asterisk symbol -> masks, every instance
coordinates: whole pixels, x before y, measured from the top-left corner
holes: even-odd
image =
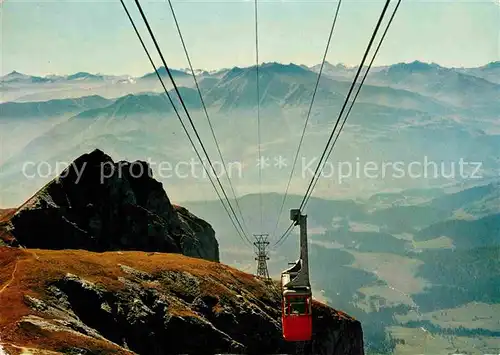
[[[280,169],[285,167],[287,166],[286,159],[280,155],[281,156],[274,157],[275,164],[273,165],[276,167]]]
[[[257,160],[257,167],[261,167],[259,168],[263,169],[267,167],[270,166],[269,161],[268,163],[269,158],[267,157],[262,156],[258,159]]]

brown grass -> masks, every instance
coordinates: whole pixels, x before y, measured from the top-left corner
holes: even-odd
[[[175,254],[136,252],[113,252],[97,253],[80,250],[47,250],[0,247],[0,332],[3,342],[28,347],[59,351],[71,346],[104,351],[108,354],[124,352],[117,347],[103,341],[67,332],[52,332],[25,325],[28,329],[20,329],[18,323],[23,316],[32,315],[39,315],[47,320],[47,317],[32,310],[23,301],[26,294],[44,300],[47,283],[62,279],[68,272],[105,287],[108,291],[119,291],[125,287],[117,278],[121,277],[131,278],[119,265],[125,265],[158,277],[159,282],[143,281],[142,286],[150,288],[155,288],[168,294],[172,290],[181,291],[182,285],[163,281],[163,272],[187,272],[197,278],[201,295],[218,295],[220,302],[212,310],[220,313],[226,303],[239,303],[236,290],[243,290],[259,301],[268,296],[270,285],[266,285],[259,281],[252,275],[247,274],[222,264]],[[168,311],[174,316],[187,317],[199,317],[181,300],[172,296]],[[353,320],[343,312],[336,311],[315,300],[314,307],[324,314],[339,319]]]
[[[170,303],[168,310],[169,314],[173,316],[182,317],[190,317],[199,318],[200,316],[194,312],[188,307],[179,302],[173,302],[175,303]]]
[[[216,304],[213,308],[212,311],[215,313],[220,313],[224,310],[222,306],[220,304]]]
[[[103,286],[110,291],[118,291],[124,287],[117,277],[127,277],[126,273],[120,268],[120,264],[157,276],[166,271],[188,272],[200,280],[200,290],[202,294],[209,295],[217,294],[223,300],[229,300],[237,295],[226,286],[232,285],[236,288],[244,288],[249,291],[264,293],[264,288],[251,276],[222,264],[184,256],[179,254],[172,254],[136,252],[114,252],[96,253],[80,250],[47,250],[0,247],[0,290],[5,289],[0,294],[0,331],[3,342],[32,347],[41,347],[48,350],[61,351],[61,346],[74,346],[99,349],[110,345],[98,340],[79,336],[70,333],[42,331],[38,329],[18,329],[17,322],[23,317],[31,314],[43,316],[30,309],[24,302],[24,296],[27,295],[44,300],[46,285],[63,277],[68,273],[74,274],[87,280]],[[180,302],[172,302],[172,315],[185,317],[198,317],[193,311]],[[172,285],[144,282],[145,286],[165,289]]]
[[[0,209],[0,241],[2,241],[8,244],[14,241],[15,239],[12,235],[5,230],[5,228],[12,217],[17,210],[18,209]]]
[[[0,223],[8,221],[14,214],[17,210],[16,208],[11,208],[9,209],[0,209]]]
[[[22,342],[24,347],[40,348],[41,347],[55,351],[63,351],[71,347],[86,348],[91,349],[95,352],[101,352],[104,354],[134,354],[118,346],[116,346],[108,342],[83,335],[62,331],[47,331],[31,325],[24,324],[18,328],[19,335],[24,335]]]

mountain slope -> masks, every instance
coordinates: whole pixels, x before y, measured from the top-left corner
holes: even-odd
[[[74,74],[73,74],[66,77],[67,80],[95,80],[102,81],[106,78],[103,77],[105,76],[92,74],[85,72],[79,72]]]
[[[491,62],[483,66],[475,68],[457,68],[458,71],[471,75],[482,78],[491,82],[498,84],[500,84],[500,60],[495,62]]]
[[[34,249],[0,248],[0,280],[1,284],[0,327],[2,334],[0,345],[14,354],[20,354],[23,347],[55,351],[59,353],[112,354],[142,354],[147,355],[176,354],[239,353],[254,354],[295,352],[295,344],[284,342],[280,329],[280,297],[273,286],[254,277],[224,265],[174,254],[149,254],[138,252],[109,252],[101,254],[84,251],[50,251]],[[304,354],[333,354],[339,351],[347,355],[364,355],[361,324],[344,314],[316,302],[313,307],[314,327],[313,342]]]
[[[76,114],[87,110],[103,108],[111,104],[112,101],[96,95],[84,97],[74,99],[60,99],[38,102],[26,102],[20,103],[14,102],[0,103],[0,119],[41,118],[52,117],[56,116]]]
[[[390,207],[382,208],[378,208],[371,213],[367,219],[371,222],[377,225],[384,225],[399,231],[407,232],[421,228],[426,228],[433,224],[442,225],[446,224],[448,219],[453,220],[461,218],[474,219],[478,219],[500,213],[500,207],[498,203],[500,190],[498,181],[489,184],[476,186],[461,190],[457,192],[440,194],[429,201],[418,203],[418,200],[410,204],[411,198],[410,199],[411,191],[404,191],[398,194],[387,194],[386,199],[390,198],[395,200],[389,202]],[[382,206],[379,201],[383,195],[371,196],[370,201]],[[427,236],[440,236],[435,234],[441,227],[437,227],[436,232]],[[465,223],[468,221],[464,220],[457,223]],[[427,234],[418,234],[422,237]],[[429,197],[423,196],[427,201]],[[378,200],[374,198],[378,196]]]
[[[425,250],[417,256],[424,262],[419,268],[418,275],[432,282],[432,286],[428,287],[424,292],[414,296],[419,305],[422,312],[426,312],[430,310],[438,310],[460,306],[472,302],[484,302],[491,305],[500,303],[500,246],[479,247],[470,249],[444,250]]]
[[[478,218],[493,214],[500,212],[500,182],[497,181],[489,184],[472,187],[461,191],[449,194],[436,198],[429,203],[431,207],[455,213],[463,213],[470,216],[472,218]]]
[[[39,83],[43,83],[50,82],[50,79],[37,76],[32,76],[17,72],[18,71],[13,71],[10,73],[5,75],[0,78],[0,82],[3,84],[22,84]]]
[[[496,246],[500,245],[500,214],[495,214],[471,221],[454,219],[434,224],[418,232],[415,236],[415,241],[423,241],[443,236],[450,238],[454,241],[454,245],[459,248],[471,248],[489,246]]]
[[[278,63],[264,63],[259,69],[260,103],[264,106],[275,106],[293,107],[309,105],[318,74],[310,69],[292,64],[286,65]],[[218,106],[222,110],[228,110],[237,108],[252,107],[256,106],[256,66],[247,68],[233,68],[217,81],[212,78],[207,80],[203,85],[207,104]],[[359,105],[368,104],[378,105],[384,107],[403,108],[419,110],[426,110],[443,113],[449,112],[450,108],[437,101],[410,91],[387,87],[373,86],[366,83],[358,99]],[[336,106],[340,107],[351,86],[351,81],[336,80],[330,77],[322,76],[315,98],[315,105],[320,107],[325,106]],[[209,80],[212,86],[207,85]]]
[[[169,68],[170,72],[174,78],[188,77],[191,75],[183,71]],[[152,72],[146,74],[139,78],[141,80],[158,80],[158,78],[156,72]],[[162,78],[162,79],[167,78],[165,79],[169,80],[169,76],[167,71],[165,67],[163,66],[157,69],[158,73]]]
[[[417,61],[410,63],[401,63],[390,66],[387,68],[371,74],[369,82],[392,87],[410,90],[437,98],[439,100],[461,107],[488,105],[495,107],[500,96],[500,85],[495,84],[484,79],[458,72],[452,69],[442,67],[436,64],[430,64]]]

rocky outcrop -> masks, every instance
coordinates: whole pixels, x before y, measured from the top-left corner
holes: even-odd
[[[5,245],[16,246],[18,242],[13,237],[9,231],[10,221],[11,217],[16,213],[16,209],[0,209],[0,246],[7,246]]]
[[[146,355],[239,353],[254,354],[296,354],[298,344],[285,342],[282,338],[280,324],[280,295],[274,284],[266,282],[222,264],[174,254],[135,252],[115,252],[97,253],[73,250],[36,250],[2,247],[0,251],[0,297],[0,346],[14,354],[21,354],[21,348],[41,349],[66,354],[142,354]],[[362,330],[359,322],[342,313],[316,302],[313,306],[313,341],[300,347],[301,354],[325,354],[364,355]]]
[[[92,251],[135,250],[180,253],[219,262],[218,244],[211,226],[182,208],[174,209],[161,184],[152,177],[152,171],[145,161],[126,162],[122,161],[116,163],[99,149],[78,158],[57,178],[50,182],[19,208],[11,218],[1,226],[2,239],[12,245],[18,244],[30,248],[55,249],[83,249]]]
[[[210,224],[191,213],[185,208],[180,206],[174,205],[174,210],[175,210],[183,228],[190,230],[194,234],[194,238],[185,239],[181,247],[184,255],[194,257],[198,256],[208,260],[219,260],[219,251],[217,242],[214,243],[215,237],[215,233]]]

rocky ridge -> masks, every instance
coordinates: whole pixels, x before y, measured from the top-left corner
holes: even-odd
[[[39,349],[66,354],[215,354],[219,353],[240,354],[295,354],[296,344],[283,341],[280,324],[280,297],[274,285],[222,264],[176,254],[136,252],[115,252],[97,253],[78,250],[45,250],[2,247],[0,251],[0,326],[1,346],[12,354],[22,354],[21,348]],[[364,354],[361,323],[344,314],[315,301],[313,308],[313,341],[303,350],[303,354]]]
[[[218,245],[214,231],[210,225],[181,207],[174,208],[165,192],[161,183],[154,179],[149,165],[143,161],[127,162],[121,161],[116,163],[99,149],[78,158],[55,179],[51,181],[19,208],[15,212],[8,220],[0,221],[0,234],[5,242],[10,245],[20,245],[30,248],[57,249],[81,249],[93,251],[134,250],[180,253],[185,255],[219,262]]]

